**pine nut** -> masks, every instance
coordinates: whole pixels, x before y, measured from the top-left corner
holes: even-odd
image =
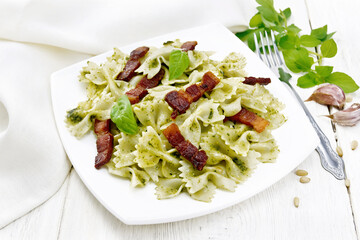
[[[311,179],[308,177],[303,176],[300,178],[300,182],[302,183],[306,183],[310,182]]]
[[[300,170],[298,170],[294,173],[298,176],[307,176],[308,174],[308,172],[304,170],[298,169]]]
[[[350,186],[350,180],[349,179],[345,179],[345,185],[348,189]]]
[[[343,151],[341,147],[339,146],[337,146],[336,149],[336,151],[340,157],[343,157]]]
[[[298,208],[299,206],[299,198],[297,197],[295,197],[293,201],[295,207]]]
[[[357,140],[353,140],[351,143],[351,149],[354,150],[358,147],[358,141]]]

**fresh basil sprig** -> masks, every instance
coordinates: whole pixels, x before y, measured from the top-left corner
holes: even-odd
[[[169,74],[170,72],[169,80],[175,79],[181,76],[188,67],[190,62],[189,58],[186,52],[184,52],[180,50],[175,50],[171,52],[169,60]]]
[[[111,120],[115,123],[118,129],[123,132],[131,135],[135,134],[139,131],[137,123],[132,110],[131,104],[127,96],[123,94],[114,105],[111,110],[110,115]]]
[[[293,24],[289,25],[287,21],[291,15],[291,9],[287,8],[284,10],[275,11],[273,0],[255,0],[260,6],[257,7],[258,12],[251,19],[249,23],[250,28],[243,32],[235,33],[240,39],[247,42],[249,47],[254,51],[255,49],[254,33],[261,34],[266,31],[274,30],[279,49],[283,54],[286,66],[294,73],[305,73],[298,80],[297,85],[303,88],[307,88],[324,83],[330,83],[335,84],[342,88],[347,93],[356,91],[359,87],[349,75],[341,72],[333,72],[333,66],[321,66],[322,62],[324,58],[333,58],[337,53],[337,45],[332,37],[336,32],[328,33],[327,29],[327,25],[313,30],[307,35],[299,35],[301,29]],[[315,48],[315,51],[311,51],[309,48]]]

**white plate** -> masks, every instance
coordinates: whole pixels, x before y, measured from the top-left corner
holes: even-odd
[[[157,200],[153,184],[149,184],[144,188],[131,188],[128,180],[110,175],[105,167],[97,171],[94,167],[94,158],[96,154],[96,139],[94,134],[88,134],[80,140],[72,136],[66,128],[64,122],[66,111],[75,107],[79,101],[85,100],[85,87],[77,81],[79,72],[88,60],[98,63],[104,62],[107,56],[111,55],[112,51],[91,58],[70,66],[54,73],[51,77],[51,92],[56,123],[62,142],[71,162],[82,180],[95,197],[113,214],[126,224],[150,224],[170,222],[191,218],[215,212],[245,200],[267,188],[285,176],[305,159],[315,148],[318,144],[319,140],[303,111],[289,91],[257,57],[254,53],[226,28],[218,24],[212,24],[169,34],[120,48],[123,51],[128,53],[137,47],[145,45],[161,47],[163,42],[176,39],[183,41],[194,40],[198,41],[197,50],[216,51],[214,58],[221,59],[231,52],[241,52],[247,59],[247,72],[252,76],[258,76],[271,77],[272,83],[266,87],[287,106],[284,112],[288,120],[281,128],[273,132],[280,148],[280,153],[276,163],[259,164],[255,172],[245,183],[239,185],[234,193],[218,190],[211,203],[200,202],[192,199],[184,193],[175,198],[167,200]]]

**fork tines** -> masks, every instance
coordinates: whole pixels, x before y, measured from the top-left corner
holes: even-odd
[[[280,53],[277,47],[273,30],[270,31],[271,36],[271,40],[270,42],[269,37],[267,31],[264,31],[264,33],[265,37],[264,37],[262,32],[259,33],[261,45],[262,51],[263,49],[263,54],[261,52],[259,45],[258,39],[256,33],[254,33],[254,40],[255,42],[256,52],[260,59],[267,64],[268,67],[276,67],[282,65],[283,65],[283,61],[282,61]],[[265,56],[265,62],[263,56],[263,55]]]

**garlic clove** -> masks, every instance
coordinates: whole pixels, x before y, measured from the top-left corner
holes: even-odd
[[[353,126],[357,124],[360,120],[360,104],[358,103],[354,103],[348,108],[344,110],[340,111],[328,116],[329,117],[336,123],[340,125],[347,126]]]
[[[305,101],[314,101],[320,104],[334,106],[338,108],[339,109],[343,109],[346,99],[345,94],[341,88],[336,85],[327,83],[325,83],[315,90],[311,96]]]

